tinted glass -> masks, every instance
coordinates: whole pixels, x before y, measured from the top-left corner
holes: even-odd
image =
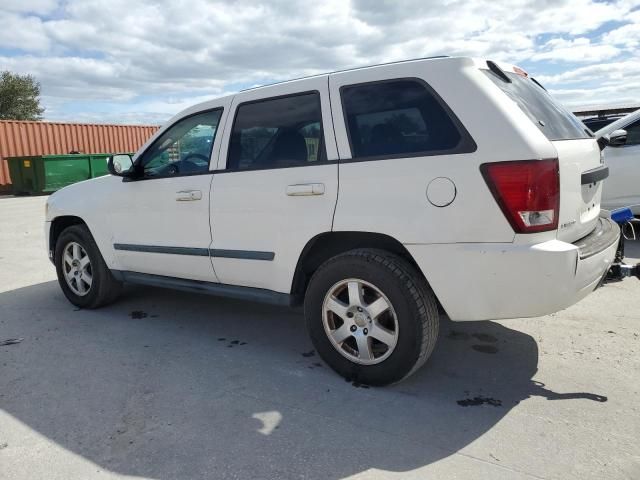
[[[424,153],[437,151],[444,152],[456,149],[460,145],[462,138],[460,132],[449,114],[432,93],[421,83],[414,80],[396,80],[376,83],[341,87],[342,102],[351,144],[353,158],[372,157]]]
[[[320,98],[318,92],[278,98],[240,105],[238,108],[231,136],[227,168],[235,169],[274,168],[291,166],[308,165],[325,159],[321,122]]]
[[[505,72],[512,82],[507,82],[491,71],[485,69],[484,73],[508,96],[509,96],[542,132],[550,140],[574,139],[591,137],[584,124],[574,115],[566,109],[546,91],[529,78],[513,73]]]
[[[209,162],[217,128],[222,111],[216,110],[191,116],[178,122],[162,134],[144,154],[140,162],[146,177],[168,176],[204,172],[209,170]]]
[[[627,139],[624,145],[636,145],[640,144],[640,120],[639,120],[623,129],[627,131]]]
[[[608,118],[593,118],[583,119],[582,121],[591,131],[595,132],[615,121],[621,117],[610,117]]]

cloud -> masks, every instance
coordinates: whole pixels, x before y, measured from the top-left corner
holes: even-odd
[[[27,46],[29,51],[40,52],[45,52],[49,50],[51,43],[49,38],[45,32],[40,18],[31,16],[23,16],[15,13],[7,12],[0,12],[0,46],[7,48],[22,49]]]
[[[553,82],[572,81],[571,75],[587,75],[594,88],[610,80],[610,73],[598,67],[599,62],[624,63],[634,56],[640,33],[640,0],[605,2],[593,0],[514,0],[508,3],[485,0],[408,0],[404,1],[328,0],[316,4],[285,0],[229,2],[202,0],[181,1],[173,0],[64,0],[4,0],[0,6],[0,67],[34,75],[41,81],[48,118],[76,115],[93,115],[102,119],[119,113],[155,121],[163,115],[169,116],[191,100],[214,97],[242,87],[350,67],[441,54],[481,56],[520,64]],[[629,79],[620,75],[612,81],[622,83]],[[604,95],[613,90],[598,90]],[[627,95],[638,95],[637,89]],[[584,66],[595,70],[579,70]]]
[[[640,56],[636,55],[623,61],[608,62],[574,68],[554,75],[541,75],[536,78],[548,88],[552,94],[569,106],[578,106],[600,104],[640,103]]]
[[[24,13],[28,12],[37,13],[41,15],[49,14],[57,8],[57,0],[3,0],[1,7],[2,10],[9,12],[20,12]]]
[[[571,40],[566,40],[562,38],[553,39],[544,44],[541,51],[532,55],[530,59],[534,61],[547,60],[567,62],[585,62],[583,63],[597,62],[615,57],[620,53],[620,49],[611,44],[605,44],[593,45],[590,39],[583,37],[579,37]]]
[[[624,61],[602,63],[598,64],[581,67],[563,72],[555,75],[542,75],[537,77],[538,80],[548,84],[554,85],[582,83],[592,83],[596,81],[607,83],[621,83],[624,88],[624,82],[638,77],[640,73],[640,57],[636,56]]]
[[[636,49],[640,44],[640,11],[634,11],[623,19],[628,23],[620,27],[607,32],[602,39],[603,43],[617,45],[630,49]]]

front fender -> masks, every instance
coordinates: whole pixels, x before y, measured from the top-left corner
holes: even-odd
[[[64,217],[76,217],[86,224],[94,239],[106,263],[109,268],[117,268],[112,242],[112,231],[109,213],[109,204],[119,190],[118,186],[122,182],[121,178],[108,175],[70,185],[52,194],[47,200],[45,218],[45,233],[47,240],[47,246],[49,250],[51,229],[55,222]]]

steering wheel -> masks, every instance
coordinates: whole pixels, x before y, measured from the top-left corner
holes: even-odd
[[[209,158],[204,155],[197,153],[191,153],[182,159],[183,163],[184,162],[188,161],[193,158],[194,159],[198,159],[203,161],[208,164],[209,162]],[[193,163],[195,162],[191,162],[189,163]]]

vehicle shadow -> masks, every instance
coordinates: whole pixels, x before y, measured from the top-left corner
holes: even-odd
[[[453,323],[443,318],[439,343],[429,363],[407,381],[388,388],[372,388],[343,381],[319,360],[308,341],[301,312],[185,293],[130,287],[119,303],[96,311],[76,310],[66,302],[54,281],[0,293],[0,338],[19,337],[23,342],[0,348],[0,407],[14,418],[68,450],[108,470],[122,474],[159,479],[200,478],[341,478],[373,468],[396,472],[411,471],[458,452],[492,429],[516,404],[535,395],[551,400],[581,398],[601,402],[607,398],[595,393],[553,392],[532,379],[537,372],[538,348],[533,337],[493,322]],[[11,433],[0,431],[0,441],[13,448]]]

